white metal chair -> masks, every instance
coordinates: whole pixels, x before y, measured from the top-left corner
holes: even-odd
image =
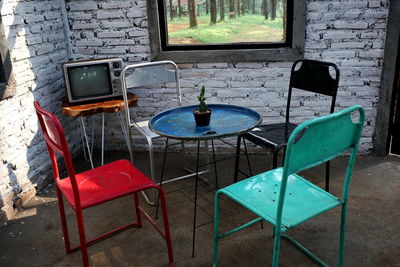
[[[157,84],[174,83],[176,87],[177,106],[181,106],[181,93],[177,65],[171,61],[160,61],[156,62],[152,62],[140,63],[127,66],[124,68],[121,74],[122,82],[122,90],[126,108],[128,106],[127,91],[130,88],[137,88],[149,86]],[[127,143],[132,163],[133,161],[133,150],[131,142],[131,129],[134,128],[142,135],[146,138],[148,144],[150,165],[150,177],[153,182],[155,182],[155,167],[153,149],[153,140],[162,137],[148,129],[148,121],[137,121],[132,118],[128,107],[125,111],[127,130]]]

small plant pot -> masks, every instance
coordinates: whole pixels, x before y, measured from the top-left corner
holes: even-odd
[[[195,117],[196,126],[208,126],[210,123],[210,121],[212,110],[208,110],[205,112],[201,112],[197,109],[193,111],[194,119]]]

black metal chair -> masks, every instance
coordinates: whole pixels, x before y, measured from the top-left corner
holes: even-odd
[[[290,109],[292,90],[294,88],[329,96],[331,97],[330,113],[333,113],[335,105],[340,73],[338,68],[334,63],[314,60],[303,59],[295,61],[291,69],[291,72],[288,95],[286,110],[286,119],[284,123],[267,124],[259,126],[251,131],[240,136],[238,136],[237,141],[235,167],[234,182],[237,182],[239,173],[243,174],[248,177],[253,176],[249,160],[248,163],[250,175],[239,169],[239,163],[241,147],[241,140],[243,140],[246,156],[248,158],[245,139],[264,148],[269,148],[273,150],[273,170],[278,166],[278,156],[279,152],[282,148],[286,148],[287,141],[292,132],[297,125],[290,122]],[[329,162],[326,163],[326,190],[329,191]],[[335,77],[331,77],[330,70],[334,71]]]

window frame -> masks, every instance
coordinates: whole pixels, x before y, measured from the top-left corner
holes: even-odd
[[[163,23],[164,18],[160,18],[158,6],[159,0],[147,0],[148,27],[150,40],[151,60],[172,60],[178,63],[192,63],[215,62],[251,62],[274,61],[292,61],[304,57],[305,29],[306,7],[306,0],[288,0],[288,6],[291,10],[288,9],[288,16],[292,13],[291,25],[287,24],[288,33],[286,43],[258,43],[222,45],[202,45],[172,46],[166,47],[163,43],[163,37],[160,36],[167,31],[160,29],[160,22]],[[164,44],[166,39],[164,36]]]

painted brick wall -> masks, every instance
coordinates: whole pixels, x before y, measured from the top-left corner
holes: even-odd
[[[32,196],[52,179],[51,167],[48,155],[33,107],[33,101],[38,100],[46,108],[60,115],[60,100],[63,95],[62,80],[60,68],[60,63],[66,61],[67,57],[64,29],[61,19],[60,4],[58,0],[27,1],[17,0],[4,0],[0,2],[1,18],[13,68],[14,76],[17,84],[16,89],[17,93],[14,97],[0,101],[0,221],[9,218]],[[66,126],[66,133],[74,133],[76,126],[73,121],[63,119],[62,123]],[[80,148],[74,144],[74,139],[70,139],[71,148],[73,152]]]
[[[387,0],[377,1],[360,0],[354,1],[345,0],[325,1],[308,1],[307,8],[306,47],[305,58],[332,61],[338,65],[341,73],[336,111],[354,104],[362,104],[366,110],[367,119],[361,142],[361,151],[366,152],[372,148],[372,137],[374,133],[376,110],[382,65],[385,30],[388,11],[388,4]],[[292,62],[274,62],[254,63],[235,62],[231,63],[180,64],[181,74],[181,82],[184,104],[196,103],[196,95],[200,85],[207,86],[208,103],[225,103],[241,105],[253,108],[262,114],[264,122],[278,122],[284,119],[289,73]],[[73,51],[76,58],[120,56],[128,63],[149,60],[149,46],[145,0],[111,1],[74,1],[67,3],[69,22],[71,26]],[[144,120],[165,109],[174,106],[173,102],[164,100],[173,97],[173,88],[155,89],[134,91],[140,96],[139,107],[134,109],[136,116]],[[294,97],[292,114],[294,121],[298,122],[327,112],[328,100],[308,93],[296,92]],[[108,121],[109,126],[108,137],[112,140],[107,143],[109,149],[123,148],[124,144],[117,121],[110,117]],[[135,149],[141,149],[145,143],[144,139],[135,136]]]

